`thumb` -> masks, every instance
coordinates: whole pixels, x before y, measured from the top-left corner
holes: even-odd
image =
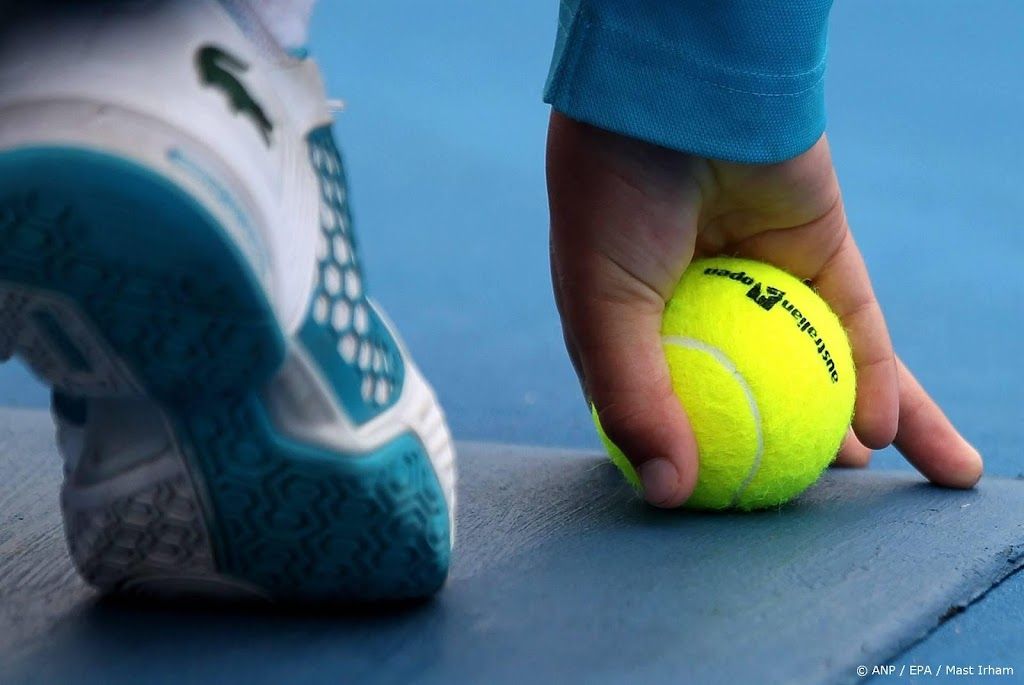
[[[635,470],[646,500],[653,505],[667,508],[679,506],[690,496],[696,484],[698,461],[696,441],[683,407],[674,392],[660,337],[663,302],[653,291],[646,297],[625,296],[612,298],[591,296],[615,285],[607,283],[587,285],[588,296],[571,288],[562,289],[563,307],[569,315],[563,323],[569,329],[566,336],[579,363],[584,386],[606,435],[624,454]]]
[[[650,504],[672,508],[686,501],[695,486],[697,475],[697,445],[690,425],[673,388],[659,333],[666,299],[693,255],[697,221],[701,204],[700,163],[689,156],[594,128],[553,113],[548,142],[548,185],[551,214],[551,255],[553,283],[567,347],[608,438],[622,451],[634,468]]]

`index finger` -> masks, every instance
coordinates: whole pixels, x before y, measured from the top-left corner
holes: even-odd
[[[896,359],[883,314],[874,293],[864,261],[844,221],[844,235],[837,248],[812,280],[819,293],[831,306],[846,329],[849,337],[857,373],[857,393],[853,426],[856,436],[864,446],[875,449],[888,446],[896,435],[899,415],[899,393]]]

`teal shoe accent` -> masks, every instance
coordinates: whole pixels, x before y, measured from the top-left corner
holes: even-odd
[[[132,367],[154,397],[172,403],[224,395],[266,381],[284,360],[285,343],[266,298],[242,258],[215,220],[189,196],[166,179],[124,159],[80,149],[38,148],[0,153],[0,279],[57,293],[74,300]]]
[[[414,435],[404,434],[364,454],[342,454],[299,443],[276,432],[259,397],[284,360],[287,342],[248,263],[216,220],[171,181],[128,160],[85,150],[50,147],[0,153],[0,282],[60,295],[76,306],[149,397],[158,401],[185,456],[201,505],[219,573],[278,598],[353,601],[418,597],[433,593],[443,584],[449,564],[450,534],[446,501],[426,449]],[[335,250],[322,260],[319,296],[331,293],[331,307],[343,303],[366,314],[348,328],[305,325],[301,337],[353,415],[364,419],[392,405],[405,373],[398,347],[362,292],[339,295],[325,273],[332,266],[361,278],[349,232],[334,225],[324,238],[350,249],[351,259],[345,262]],[[314,156],[327,170],[322,191],[333,198],[328,205],[349,226],[339,159],[314,145]],[[54,408],[64,420],[81,426],[88,419],[88,398],[72,396],[59,387],[54,392]],[[37,321],[72,367],[88,363],[56,319]],[[365,401],[363,386],[386,381],[393,393],[386,402]],[[354,362],[339,362],[338,347],[351,330],[358,340]]]
[[[329,126],[313,131],[309,137],[311,162],[318,174],[321,192],[321,229],[317,285],[306,320],[300,330],[299,337],[324,376],[330,383],[348,415],[358,424],[371,420],[394,404],[401,391],[404,378],[404,365],[398,345],[365,294],[365,281],[359,260],[347,196],[347,187],[342,160]]]
[[[279,437],[255,397],[243,401],[219,405],[215,411],[194,411],[183,420],[191,444],[203,446],[199,462],[211,496],[212,513],[220,528],[217,556],[227,574],[246,580],[279,596],[311,600],[360,601],[411,598],[433,594],[443,585],[448,571],[450,548],[449,518],[444,495],[425,449],[417,439],[407,433],[365,455],[340,455]]]

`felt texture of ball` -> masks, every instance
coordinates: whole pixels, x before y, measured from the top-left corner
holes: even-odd
[[[856,390],[855,368],[847,335],[838,317],[808,285],[775,266],[734,257],[697,260],[687,269],[666,306],[660,333],[674,389],[691,421],[700,455],[697,485],[686,508],[751,510],[778,506],[790,500],[814,483],[837,454],[851,424]],[[635,487],[641,487],[637,473],[621,451],[606,436],[595,413],[595,424],[612,460]]]

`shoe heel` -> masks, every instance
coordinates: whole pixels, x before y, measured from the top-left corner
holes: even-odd
[[[163,177],[123,158],[81,149],[63,148],[31,148],[0,152],[0,316],[5,332],[0,340],[0,356],[20,351],[46,380],[68,392],[93,396],[119,395],[139,389],[125,386],[121,376],[131,375],[147,394],[172,405],[221,396],[264,383],[284,360],[285,342],[259,282],[215,220],[190,196]],[[94,368],[105,354],[126,364],[116,379],[100,377]],[[78,339],[101,338],[106,351],[76,349]],[[62,329],[68,321],[74,330]]]

